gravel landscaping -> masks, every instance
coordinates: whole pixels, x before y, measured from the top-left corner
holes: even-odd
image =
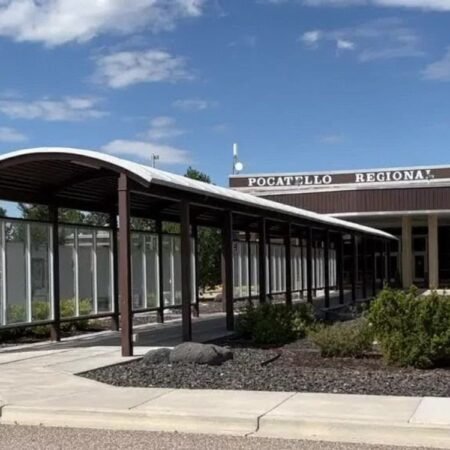
[[[147,363],[141,360],[90,371],[79,375],[98,381],[118,386],[180,388],[197,389],[230,389],[309,392],[362,394],[406,396],[450,396],[450,368],[427,370],[387,367],[378,355],[361,359],[349,358],[322,358],[319,353],[308,340],[301,340],[280,348],[264,349],[251,347],[242,342],[223,340],[215,343],[233,347],[234,359],[217,366],[175,363]]]

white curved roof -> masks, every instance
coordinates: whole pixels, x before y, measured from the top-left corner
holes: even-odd
[[[241,204],[256,207],[304,219],[315,221],[333,227],[339,227],[385,238],[396,239],[390,234],[379,230],[310,211],[279,203],[249,194],[195,180],[124,159],[101,152],[90,150],[59,147],[42,147],[15,151],[0,155],[0,163],[15,157],[34,154],[61,154],[87,157],[107,164],[116,166],[118,170],[125,170],[139,179],[145,185],[153,183],[181,189],[199,194],[206,195]]]

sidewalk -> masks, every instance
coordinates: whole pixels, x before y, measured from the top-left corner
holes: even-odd
[[[122,358],[118,346],[94,346],[81,348],[66,348],[0,353],[0,399],[2,406],[0,423],[7,424],[62,426],[93,428],[172,431],[323,440],[398,445],[413,445],[450,449],[450,398],[425,398],[270,392],[166,389],[156,388],[126,388],[107,385],[73,375],[80,372],[126,361],[133,358]],[[143,355],[151,347],[137,347],[137,355]]]

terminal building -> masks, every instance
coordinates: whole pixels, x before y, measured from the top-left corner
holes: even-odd
[[[399,239],[390,243],[389,260],[379,257],[379,261],[376,265],[382,279],[382,273],[389,273],[389,282],[405,287],[413,285],[423,288],[446,288],[450,286],[450,166],[415,167],[351,171],[231,175],[229,181],[230,187],[236,190],[249,193],[289,205],[333,216],[386,231]],[[387,267],[379,267],[385,263]]]

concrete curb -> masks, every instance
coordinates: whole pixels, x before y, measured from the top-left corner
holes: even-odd
[[[229,434],[241,436],[282,438],[287,439],[298,439],[390,445],[421,446],[437,448],[450,448],[450,428],[442,426],[426,426],[414,424],[394,423],[379,423],[360,421],[334,421],[312,417],[308,419],[258,417],[254,414],[239,414],[235,416],[223,415],[199,415],[182,413],[128,410],[117,410],[42,408],[6,405],[1,410],[1,424],[7,424],[62,427],[70,427],[119,430],[132,430],[203,433],[214,434]]]
[[[7,405],[1,409],[1,423],[6,424],[44,426],[89,428],[120,430],[131,430],[181,432],[221,434],[230,434],[244,436],[256,432],[257,428],[258,416],[251,414],[242,414],[238,416],[224,416],[167,413],[163,412],[144,412],[133,410],[103,410],[91,409],[67,410],[63,408],[39,408]]]
[[[421,446],[450,449],[450,428],[442,426],[428,426],[397,423],[331,420],[311,417],[310,419],[282,418],[268,418],[262,417],[260,421],[258,431],[254,436],[298,439],[371,444],[378,445],[396,445],[420,447]]]

